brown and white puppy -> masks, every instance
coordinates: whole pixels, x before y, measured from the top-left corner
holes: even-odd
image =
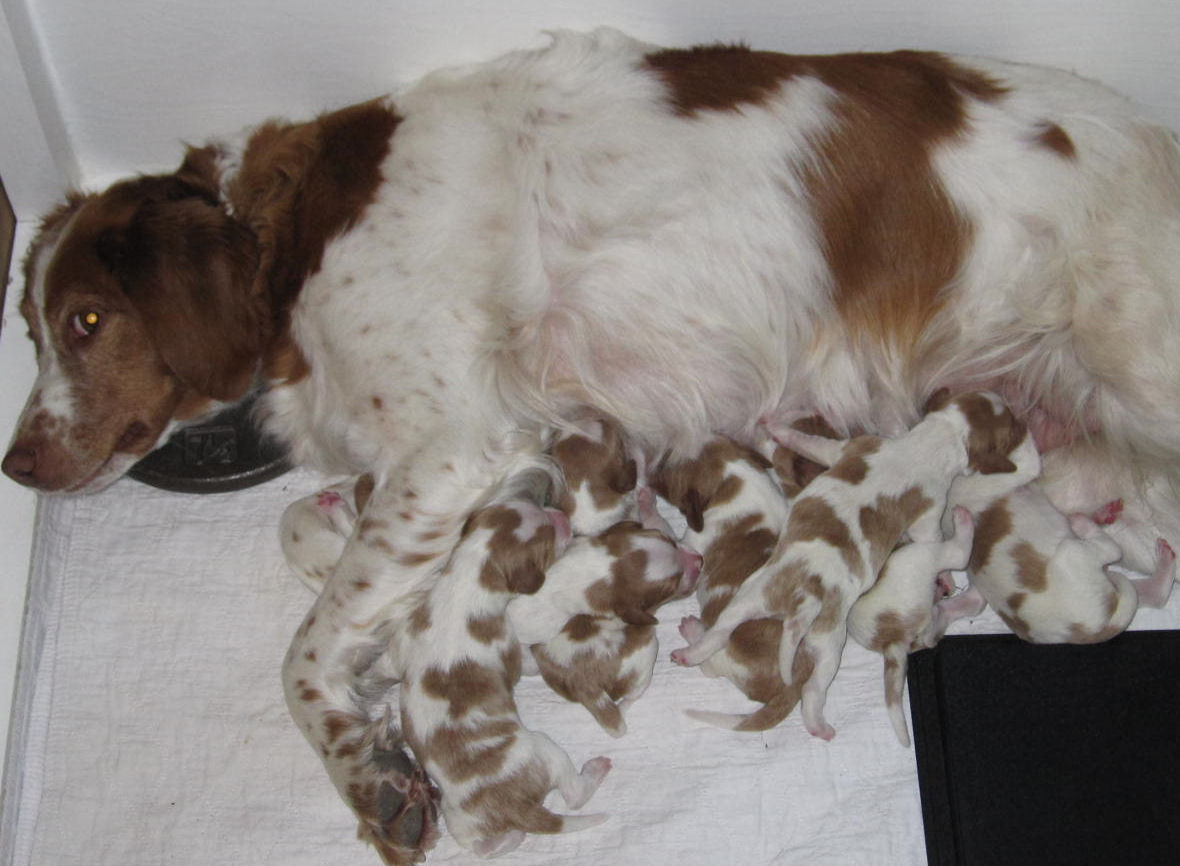
[[[632,625],[655,625],[658,621],[652,612],[666,601],[689,594],[695,586],[700,567],[700,556],[679,545],[665,534],[634,521],[622,521],[595,536],[575,536],[565,552],[547,572],[544,585],[536,593],[518,596],[508,607],[508,620],[518,640],[527,645],[544,643],[557,636],[572,617],[582,614],[613,615]]]
[[[652,478],[653,488],[684,513],[688,526],[683,542],[701,551],[703,562],[697,593],[702,616],[682,619],[680,633],[692,644],[713,624],[743,583],[770,559],[786,521],[790,506],[781,482],[785,475],[796,484],[794,456],[781,447],[774,449],[785,459],[771,471],[771,463],[764,456],[726,437],[717,436],[691,459],[664,461]],[[794,671],[793,685],[787,686],[778,668],[782,620],[768,617],[742,623],[733,632],[724,648],[701,664],[706,676],[725,676],[749,698],[765,706],[747,715],[688,709],[691,717],[734,730],[757,731],[775,726],[793,710],[799,699],[799,687],[811,671]]]
[[[569,701],[582,704],[605,731],[616,738],[627,732],[624,713],[646,690],[651,680],[658,650],[655,626],[629,623],[614,615],[579,614],[568,621],[557,636],[543,644],[531,646],[531,653],[539,673],[554,692]]]
[[[506,610],[513,597],[538,592],[545,580],[545,573],[568,540],[568,527],[562,514],[519,500],[490,505],[474,513],[466,522],[460,539],[438,578],[412,616],[400,700],[403,733],[415,754],[441,790],[441,807],[448,829],[458,842],[482,856],[495,856],[516,848],[528,833],[556,833],[588,828],[604,821],[605,815],[561,816],[546,809],[542,801],[556,786],[569,808],[579,808],[589,799],[611,767],[606,757],[591,759],[577,772],[566,753],[544,734],[522,727],[512,692],[520,674],[521,648],[507,623]]]
[[[940,542],[939,522],[953,478],[967,472],[998,473],[1016,470],[1008,455],[1025,437],[1026,431],[996,394],[973,392],[951,399],[940,394],[930,405],[931,410],[910,432],[891,440],[865,436],[844,442],[803,434],[790,428],[772,431],[782,444],[830,468],[814,480],[792,506],[784,532],[768,563],[745,582],[715,623],[696,643],[673,652],[673,661],[687,665],[700,664],[724,647],[735,628],[743,622],[767,616],[783,618],[784,626],[779,652],[780,671],[790,684],[797,649],[811,656],[813,671],[801,691],[802,716],[809,733],[829,740],[835,732],[822,715],[827,690],[838,669],[847,635],[847,615],[853,603],[871,587],[893,548],[908,534],[912,542]]]
[[[1150,576],[1108,568],[1122,559],[1122,548],[1093,518],[1079,514],[1067,516],[1055,507],[1038,484],[1032,482],[982,509],[977,516],[977,539],[968,564],[969,580],[1017,636],[1032,643],[1093,643],[1108,640],[1127,628],[1139,606],[1161,607],[1168,600],[1175,577],[1175,554],[1165,539],[1157,539],[1155,571]],[[1117,516],[1118,507],[1109,507],[1097,517],[1109,522]],[[953,486],[952,498],[969,485]]]
[[[359,515],[363,510],[374,484],[372,476],[364,475],[358,479],[338,483],[291,503],[284,511],[279,523],[279,540],[287,565],[307,588],[318,595],[328,576],[338,563],[348,538],[352,533]]]
[[[556,503],[568,516],[575,535],[596,535],[633,512],[640,469],[635,455],[630,452],[619,428],[607,421],[594,419],[581,422],[574,428],[557,434],[549,449],[549,454],[561,469],[565,480],[565,486]]]
[[[596,536],[576,536],[563,556],[547,572],[544,586],[535,595],[518,597],[508,606],[508,619],[518,640],[532,648],[525,661],[526,673],[539,673],[560,696],[583,704],[608,732],[619,737],[626,731],[621,712],[644,692],[650,680],[657,650],[655,610],[669,600],[689,595],[696,583],[702,561],[698,554],[679,545],[656,527],[653,508],[644,523],[623,520]]]
[[[902,704],[908,655],[911,651],[932,647],[943,637],[948,626],[957,619],[978,614],[986,606],[983,597],[973,588],[952,596],[953,588],[945,579],[946,571],[965,569],[971,551],[974,529],[971,515],[966,509],[956,507],[953,511],[953,534],[946,541],[910,543],[896,550],[887,560],[876,582],[851,608],[847,621],[849,634],[861,645],[884,656],[884,679],[885,701],[891,723],[900,743],[909,747],[910,739]]]

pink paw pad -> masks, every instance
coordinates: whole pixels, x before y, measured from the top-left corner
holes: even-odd
[[[1168,542],[1161,537],[1156,543],[1158,562],[1167,565],[1176,560],[1176,555],[1174,550]]]

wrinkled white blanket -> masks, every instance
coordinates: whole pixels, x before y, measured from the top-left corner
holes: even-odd
[[[286,569],[277,544],[276,526],[284,504],[317,488],[323,478],[299,472],[235,494],[192,496],[165,493],[124,480],[97,497],[44,500],[40,511],[0,834],[0,863],[17,865],[182,864],[209,866],[377,864],[376,854],[355,839],[355,822],[327,779],[318,759],[287,717],[278,668],[290,636],[313,599]],[[523,679],[516,696],[526,725],[547,731],[576,761],[607,754],[615,767],[585,810],[610,812],[611,821],[583,833],[527,839],[505,864],[674,864],[680,866],[787,864],[917,864],[926,861],[913,751],[898,746],[884,712],[880,658],[850,643],[829,699],[827,716],[839,732],[830,744],[808,737],[796,715],[765,735],[716,731],[681,714],[689,706],[741,711],[752,707],[729,683],[671,665],[667,651],[681,644],[675,625],[695,604],[686,600],[662,609],[660,660],[650,690],[628,714],[629,734],[616,741],[601,731],[582,708],[555,697],[539,679]],[[1140,611],[1137,629],[1180,626],[1180,592],[1163,611]],[[428,863],[476,862],[445,835]],[[1003,631],[991,612],[953,632]]]

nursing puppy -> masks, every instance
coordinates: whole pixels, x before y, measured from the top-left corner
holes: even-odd
[[[569,808],[579,808],[589,799],[611,767],[606,757],[592,759],[578,772],[564,751],[545,735],[522,727],[512,691],[520,673],[521,648],[507,625],[505,611],[514,595],[535,593],[544,583],[545,573],[568,540],[568,527],[561,512],[547,511],[522,500],[493,504],[472,514],[438,579],[411,616],[400,703],[404,737],[441,792],[441,806],[447,827],[459,843],[482,856],[496,856],[518,847],[526,833],[560,833],[592,827],[606,819],[605,815],[561,816],[543,807],[545,796],[556,786]]]
[[[700,566],[700,557],[693,552],[682,548],[664,533],[633,521],[622,521],[596,536],[575,536],[565,551],[547,571],[543,585],[534,593],[519,596],[508,605],[507,616],[516,638],[524,645],[544,644],[558,635],[571,618],[582,614],[613,615],[628,624],[646,626],[658,624],[653,611],[665,602],[688,594],[695,586]]]
[[[558,433],[549,447],[549,454],[561,470],[565,480],[565,486],[556,503],[568,516],[573,532],[577,535],[596,535],[633,512],[636,502],[636,493],[640,472],[636,457],[630,452],[619,428],[605,421],[595,419],[581,422],[575,428]]]
[[[603,729],[612,736],[621,737],[627,730],[624,713],[646,690],[651,680],[659,648],[655,626],[629,623],[616,616],[579,614],[568,621],[557,636],[545,643],[532,645],[531,651],[537,670],[552,690],[566,700],[583,705]]]
[[[685,515],[688,527],[683,542],[704,556],[696,593],[701,606],[701,617],[684,617],[679,632],[691,644],[699,639],[714,623],[743,583],[768,561],[785,526],[790,507],[781,482],[785,470],[776,466],[777,476],[771,472],[772,463],[757,452],[720,435],[710,440],[698,454],[686,460],[665,461],[652,476],[652,487]],[[787,686],[780,672],[778,652],[782,636],[782,620],[768,616],[738,625],[723,649],[701,664],[707,677],[724,676],[749,698],[765,706],[747,715],[695,710],[686,711],[690,717],[733,730],[762,731],[781,722],[799,702],[799,684],[807,680],[811,669],[793,671],[793,685]],[[795,480],[793,455],[780,447],[770,449],[783,458],[779,465],[787,471],[786,477]],[[808,662],[802,654],[797,656],[797,664]]]
[[[1157,538],[1155,571],[1152,575],[1126,574],[1108,567],[1122,560],[1122,548],[1093,518],[1078,513],[1067,517],[1052,504],[1038,483],[1024,486],[981,510],[977,518],[977,540],[967,567],[971,582],[1017,636],[1032,643],[1094,643],[1108,640],[1127,628],[1139,606],[1161,607],[1169,598],[1175,575],[1175,553],[1165,539]],[[1109,507],[1097,516],[1106,522],[1115,519],[1118,509]],[[953,486],[951,496],[961,495],[969,484]]]
[[[883,656],[885,701],[891,723],[900,743],[909,747],[910,739],[902,704],[908,655],[911,651],[932,647],[943,637],[948,626],[957,619],[978,614],[986,606],[983,597],[972,588],[952,596],[953,585],[946,581],[946,571],[965,569],[971,552],[974,530],[971,514],[964,508],[956,507],[953,511],[953,535],[944,542],[915,542],[901,547],[889,557],[876,582],[851,608],[847,622],[849,634],[862,646]]]
[[[643,693],[650,681],[658,647],[655,632],[655,610],[669,600],[691,593],[700,570],[700,555],[681,546],[654,526],[663,524],[651,507],[640,510],[646,517],[643,523],[623,520],[596,536],[574,538],[564,555],[547,572],[544,586],[535,595],[519,597],[509,605],[507,617],[518,639],[532,648],[525,658],[525,672],[540,673],[553,690],[566,699],[583,704],[600,725],[615,737],[627,731],[621,713]]]
[[[952,480],[959,474],[1011,472],[1016,468],[1007,455],[1025,438],[1026,431],[996,394],[973,392],[952,399],[940,392],[929,404],[930,411],[910,432],[891,440],[864,436],[844,442],[803,434],[790,428],[772,431],[782,444],[830,468],[809,484],[804,495],[793,503],[783,534],[767,564],[743,584],[715,624],[694,643],[673,653],[673,661],[687,666],[701,663],[723,648],[736,627],[746,621],[772,615],[785,621],[779,652],[779,668],[788,684],[794,681],[793,667],[797,648],[811,657],[813,671],[801,691],[802,716],[809,733],[830,740],[835,732],[822,715],[827,690],[837,671],[847,634],[847,615],[854,601],[871,587],[893,548],[907,535],[912,541],[930,543],[942,540],[939,523]]]
[[[318,594],[343,553],[345,545],[373,489],[374,479],[367,474],[358,479],[338,483],[291,503],[284,511],[279,524],[280,545],[288,566],[308,589]]]

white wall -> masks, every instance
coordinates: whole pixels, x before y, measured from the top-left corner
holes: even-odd
[[[1163,0],[859,0],[607,0],[596,4],[580,0],[421,0],[412,3],[387,0],[118,0],[2,0],[6,6],[26,9],[83,181],[96,184],[132,170],[168,168],[178,159],[178,140],[200,141],[211,133],[226,133],[275,113],[299,117],[386,91],[436,66],[481,59],[509,49],[534,44],[541,29],[612,24],[656,43],[677,44],[722,39],[799,52],[914,47],[989,54],[1062,66],[1099,78],[1160,110],[1173,126],[1180,129],[1180,2]]]
[[[96,186],[125,173],[171,168],[179,159],[181,140],[197,142],[277,114],[297,118],[384,92],[434,67],[482,59],[512,48],[534,45],[543,28],[613,25],[660,45],[741,39],[756,47],[805,52],[912,47],[994,55],[1061,66],[1107,82],[1153,108],[1175,129],[1180,129],[1180,7],[1177,0],[644,0],[498,0],[403,0],[0,0],[0,169],[28,237],[32,221],[68,183]],[[35,498],[0,477],[0,743],[5,726]],[[10,290],[8,318],[0,334],[0,442],[5,442],[33,372],[31,350],[13,308],[17,286]]]

